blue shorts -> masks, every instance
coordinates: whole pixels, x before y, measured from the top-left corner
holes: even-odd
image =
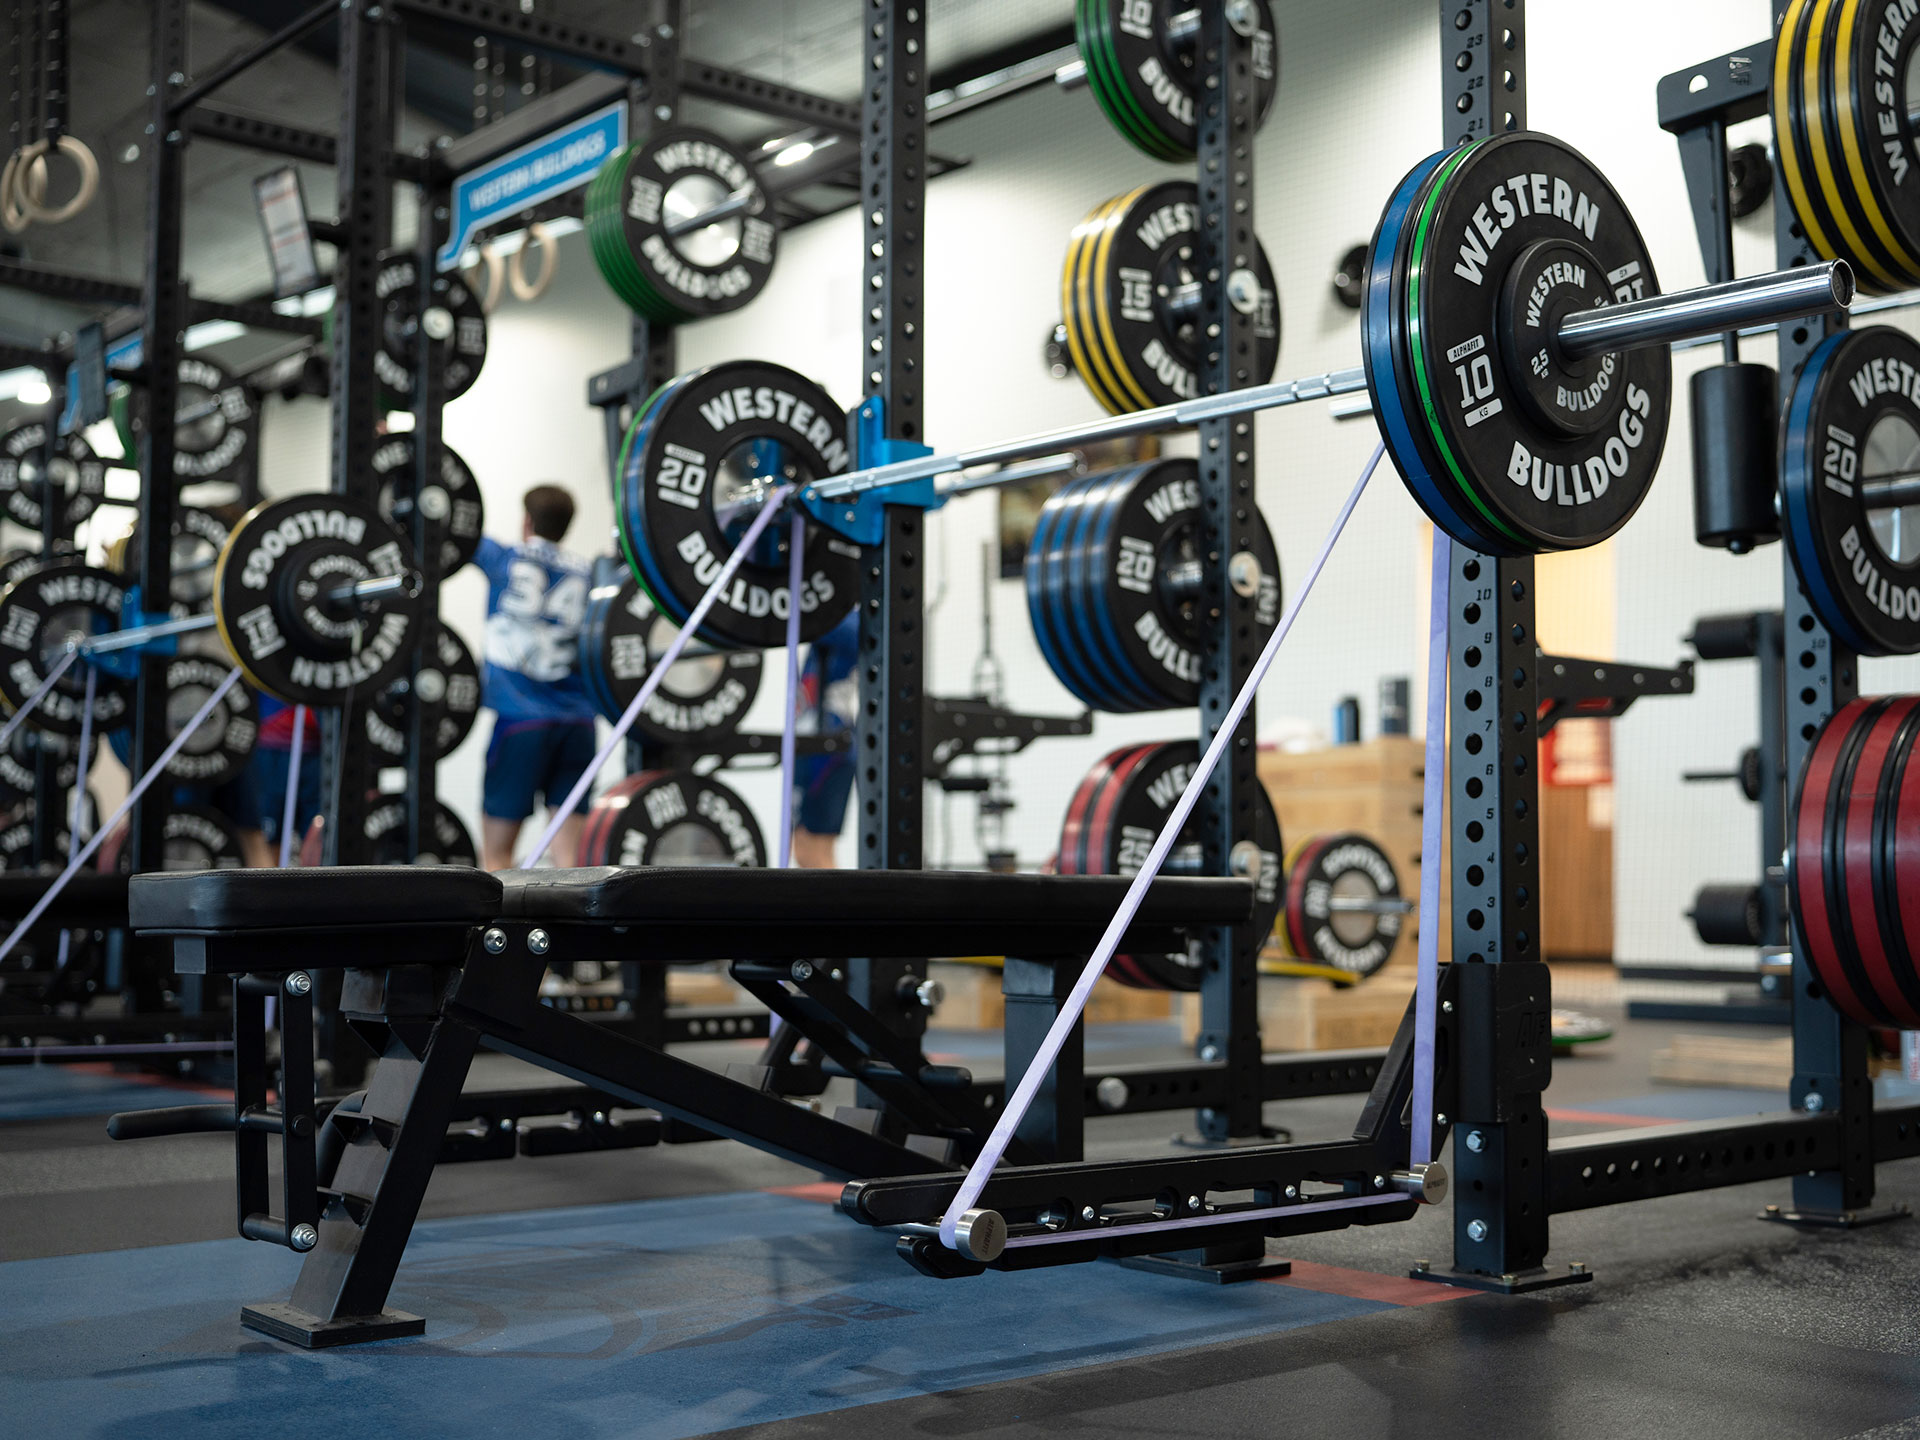
[[[291,750],[263,747],[254,750],[250,765],[258,817],[257,825],[270,845],[279,845],[291,760]],[[295,814],[295,848],[321,810],[321,756],[311,746],[303,748]]]
[[[854,766],[848,753],[798,757],[795,768],[797,828],[813,834],[837,836],[841,833],[854,778]]]
[[[537,797],[551,807],[560,803],[592,762],[597,749],[595,726],[591,721],[509,722],[496,719],[486,755],[482,813],[492,819],[523,821],[533,813]],[[590,805],[590,794],[584,792],[574,811],[583,814]]]

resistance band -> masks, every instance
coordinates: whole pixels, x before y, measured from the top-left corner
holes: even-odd
[[[1452,540],[1435,525],[1432,546],[1425,730],[1419,932],[1416,981],[1410,1160],[1416,1166],[1433,1160],[1435,1041],[1445,788],[1448,640]]]
[[[278,863],[280,868],[288,868],[292,863],[294,831],[302,760],[303,740],[308,711],[306,705],[297,705],[294,710],[293,732],[290,752],[286,792],[283,803],[283,820]]]
[[[29,714],[52,688],[65,672],[79,657],[80,651],[75,648],[67,651],[55,665],[47,677],[0,729],[0,749],[4,747]]]
[[[1258,687],[1266,675],[1384,453],[1384,445],[1377,445],[1325,538],[1300,590],[1293,598],[1228,711],[1120,905],[1020,1081],[1008,1099],[977,1159],[967,1172],[940,1223],[940,1239],[949,1249],[959,1249],[955,1227],[977,1198],[1052,1067],[1069,1032],[1080,1018],[1094,985],[1106,967],[1248,709]]]
[[[97,669],[89,664],[86,675],[84,704],[75,783],[69,798],[67,819],[69,826],[68,860],[70,864],[81,841],[81,819],[86,801],[89,764],[91,750],[93,709],[97,687]],[[60,931],[56,968],[63,968],[68,961],[71,933],[64,928]]]
[[[539,842],[520,868],[533,868],[546,853],[564,823],[630,729],[716,601],[795,487],[787,483],[772,491],[737,546],[654,667],[588,768],[580,776],[560,806],[554,808]]]
[[[235,666],[213,691],[199,709],[181,728],[148,771],[139,778],[122,804],[97,830],[0,946],[0,960],[10,953],[117,825],[141,798],[241,678],[241,670]]]
[[[792,861],[792,835],[796,762],[795,745],[800,686],[799,642],[801,609],[798,602],[803,580],[804,515],[796,511],[791,520],[789,570],[789,612],[786,630],[787,688],[781,747],[781,771],[782,779],[778,868],[790,868]]]

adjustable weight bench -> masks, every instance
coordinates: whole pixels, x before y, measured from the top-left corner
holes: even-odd
[[[290,1302],[245,1307],[244,1324],[310,1348],[423,1332],[424,1320],[387,1309],[385,1301],[475,1051],[482,1043],[700,1131],[735,1139],[839,1178],[948,1174],[978,1151],[990,1119],[965,1070],[930,1064],[911,1033],[861,1004],[836,975],[836,960],[992,952],[1080,963],[1093,949],[1129,886],[1124,878],[917,872],[601,868],[490,874],[461,868],[342,867],[135,876],[128,895],[134,930],[169,941],[180,973],[233,978],[236,1033],[235,1105],[116,1117],[112,1132],[124,1139],[188,1129],[234,1129],[241,1233],[307,1254]],[[582,959],[660,965],[730,958],[734,975],[824,1053],[828,1073],[850,1076],[884,1100],[896,1123],[891,1135],[860,1110],[843,1122],[789,1102],[753,1071],[731,1079],[542,1002],[539,988],[548,963]],[[318,1117],[311,1068],[312,971],[343,970],[341,1013],[382,1057],[368,1088]],[[1155,881],[1126,940],[1137,948],[1180,948],[1188,927],[1241,924],[1252,914],[1252,887],[1242,880],[1182,878]],[[283,1074],[279,1108],[268,1107],[263,1003],[278,995]],[[283,1153],[281,1214],[270,1212],[266,1145],[278,1133]]]

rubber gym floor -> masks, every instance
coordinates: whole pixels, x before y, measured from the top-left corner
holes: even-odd
[[[1271,1242],[1297,1261],[1290,1279],[1217,1287],[1100,1264],[943,1283],[921,1278],[894,1257],[890,1238],[844,1220],[818,1176],[728,1142],[440,1168],[392,1297],[429,1320],[426,1337],[312,1354],[241,1330],[239,1305],[286,1295],[299,1262],[285,1250],[233,1238],[230,1141],[211,1136],[114,1145],[101,1124],[112,1109],[182,1102],[180,1089],[97,1067],[0,1067],[0,1435],[124,1437],[397,1434],[412,1437],[914,1437],[1382,1435],[1920,1437],[1920,1220],[1844,1232],[1800,1232],[1755,1218],[1787,1188],[1771,1183],[1580,1213],[1555,1220],[1553,1263],[1588,1262],[1595,1282],[1510,1299],[1407,1280],[1413,1261],[1449,1257],[1445,1207],[1410,1223]],[[1655,1087],[1647,1059],[1680,1025],[1635,1021],[1611,1041],[1558,1064],[1547,1102],[1557,1134],[1782,1108],[1769,1091]],[[1105,1120],[1090,1128],[1095,1155],[1140,1154],[1172,1142],[1184,1116]],[[1307,1140],[1345,1132],[1358,1096],[1269,1106],[1268,1120]],[[1088,1050],[1115,1061],[1173,1054],[1168,1027],[1095,1027]],[[928,1048],[992,1074],[998,1036],[935,1033]],[[1920,1204],[1920,1159],[1881,1167],[1881,1199]],[[492,1089],[533,1075],[516,1062],[486,1055],[469,1084]],[[737,1041],[686,1052],[714,1064],[740,1057]]]

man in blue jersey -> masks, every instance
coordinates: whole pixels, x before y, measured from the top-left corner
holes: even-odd
[[[490,582],[484,652],[483,702],[497,716],[486,756],[483,801],[483,862],[490,871],[511,868],[520,829],[539,801],[550,809],[561,804],[595,755],[595,709],[577,669],[577,643],[591,583],[591,560],[559,548],[576,511],[571,494],[557,485],[540,484],[525,492],[522,544],[510,547],[483,536],[474,559]],[[556,836],[550,854],[560,865],[572,865],[590,795],[585,793]]]

